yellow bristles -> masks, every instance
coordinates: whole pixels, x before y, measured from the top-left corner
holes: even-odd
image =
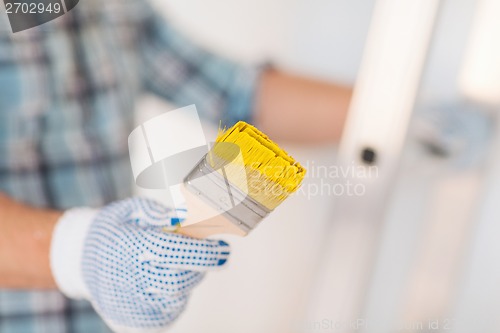
[[[219,133],[212,154],[222,161],[235,163],[235,152],[222,143],[237,145],[243,159],[244,168],[224,168],[225,177],[235,186],[246,192],[256,201],[271,210],[275,208],[291,194],[298,189],[305,175],[306,171],[303,167],[264,134],[254,127],[244,122],[240,121],[227,131]],[[216,168],[221,165],[211,158],[211,165]]]

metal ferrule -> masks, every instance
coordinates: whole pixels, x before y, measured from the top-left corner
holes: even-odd
[[[206,202],[221,212],[225,217],[244,231],[248,233],[258,225],[271,211],[253,199],[248,195],[233,185],[219,172],[213,169],[207,161],[207,154],[202,159],[191,171],[184,180],[186,188],[200,197]]]

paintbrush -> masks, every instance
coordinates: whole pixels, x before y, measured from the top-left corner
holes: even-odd
[[[176,232],[192,237],[203,238],[217,234],[231,234],[245,236],[251,231],[267,216],[286,199],[299,188],[307,171],[287,153],[255,127],[241,121],[225,131],[220,131],[215,144],[210,151],[201,160],[184,179],[184,195],[188,209],[187,218],[179,224]]]

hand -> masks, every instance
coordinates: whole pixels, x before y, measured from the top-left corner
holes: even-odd
[[[54,276],[61,290],[70,297],[82,297],[91,301],[94,307],[112,329],[118,332],[152,332],[164,328],[178,317],[185,307],[191,290],[202,280],[205,271],[220,267],[226,262],[229,254],[229,246],[223,241],[192,239],[184,236],[162,232],[163,227],[179,223],[173,211],[152,200],[140,198],[134,198],[114,203],[97,212],[86,209],[69,210],[61,219],[55,229],[51,254]],[[87,223],[86,236],[81,236],[80,246],[75,246],[78,241],[79,227]],[[75,261],[80,263],[74,266]]]

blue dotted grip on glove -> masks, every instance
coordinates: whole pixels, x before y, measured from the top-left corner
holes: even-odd
[[[230,252],[228,244],[222,241],[194,239],[180,235],[162,232],[162,228],[179,222],[174,211],[154,201],[142,198],[133,198],[111,204],[100,211],[91,225],[84,244],[82,267],[84,281],[90,292],[93,305],[99,313],[110,325],[144,330],[162,328],[166,326],[178,317],[185,307],[191,290],[202,280],[205,271],[218,268],[226,262]]]

